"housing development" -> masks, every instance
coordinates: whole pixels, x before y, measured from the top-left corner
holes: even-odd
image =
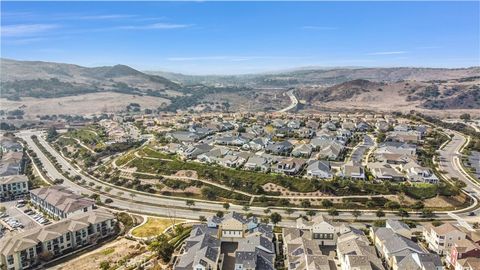
[[[0,1],[0,270],[480,270],[480,1],[200,1],[9,1]]]

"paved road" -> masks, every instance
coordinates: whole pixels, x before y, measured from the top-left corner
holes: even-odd
[[[38,131],[23,131],[17,135],[25,140],[27,144],[37,155],[52,179],[59,178],[64,178],[32,140],[30,135],[37,135],[41,144],[56,158],[64,171],[68,171],[72,175],[79,175],[88,182],[93,182],[97,186],[101,186],[103,191],[107,187],[111,188],[110,194],[102,194],[100,197],[103,202],[107,198],[113,199],[112,206],[124,210],[132,212],[165,216],[175,216],[180,218],[193,219],[197,219],[201,216],[208,216],[217,211],[224,211],[221,203],[207,202],[196,202],[192,209],[187,208],[184,200],[168,198],[146,193],[137,193],[132,197],[130,192],[120,187],[101,182],[89,176],[84,175],[75,168],[43,139]],[[66,179],[63,184],[67,186],[78,193],[83,193],[89,195],[95,192]],[[363,211],[359,219],[372,220],[377,219],[374,211]],[[289,216],[284,210],[276,209],[272,211],[278,212],[285,217],[296,217],[300,214],[305,214],[304,211],[299,210]],[[251,207],[249,212],[259,216],[264,215],[265,207]],[[345,211],[340,211],[339,219],[352,219],[351,212]],[[295,221],[286,219],[279,224],[285,226],[293,226]],[[229,211],[235,211],[242,212],[242,206],[238,205],[231,205]],[[438,219],[452,219],[447,213],[437,213]],[[387,213],[387,218],[400,219],[393,213]],[[316,212],[326,214],[326,211],[318,211]],[[413,216],[413,220],[419,217]]]
[[[352,161],[355,163],[361,164],[364,156],[367,150],[374,146],[374,142],[372,138],[368,135],[364,135],[363,142],[353,149],[353,150],[350,156],[350,161]]]
[[[286,112],[290,110],[295,108],[298,104],[298,100],[293,93],[293,90],[291,90],[287,92],[286,93],[290,99],[291,100],[291,104],[288,106],[278,111],[279,112]]]
[[[451,131],[445,131],[448,133],[454,135],[451,140],[443,149],[439,150],[439,169],[447,173],[448,178],[456,178],[466,183],[466,189],[464,190],[480,199],[480,187],[477,183],[473,182],[470,178],[466,176],[466,173],[462,173],[463,168],[460,164],[460,156],[461,158],[460,150],[467,140],[465,136],[457,132]],[[466,220],[476,220],[480,221],[480,208],[474,211],[477,214],[473,217],[469,217],[467,213],[457,215]]]

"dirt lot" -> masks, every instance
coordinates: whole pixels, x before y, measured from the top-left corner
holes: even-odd
[[[136,260],[146,254],[142,249],[142,246],[135,241],[125,239],[121,238],[105,245],[98,249],[84,254],[79,257],[52,268],[58,270],[65,270],[69,269],[82,270],[99,269],[99,266],[102,261],[109,261],[111,266],[116,265],[119,261],[124,260],[127,258],[134,257]]]
[[[90,114],[106,112],[114,112],[124,110],[129,103],[137,103],[141,105],[142,109],[146,108],[155,109],[171,101],[159,97],[143,96],[139,96],[124,94],[109,92],[102,93],[94,93],[75,96],[56,98],[43,99],[33,98],[24,98],[20,101],[12,101],[4,99],[0,99],[0,104],[3,110],[14,110],[20,108],[26,113],[25,118],[34,118],[38,115],[67,114]]]

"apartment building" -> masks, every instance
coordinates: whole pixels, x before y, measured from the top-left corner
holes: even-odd
[[[55,218],[60,219],[69,217],[78,214],[93,210],[95,204],[93,200],[87,199],[80,195],[74,193],[66,187],[60,186],[52,186],[35,189],[30,191],[30,200],[33,205],[39,208]]]
[[[423,232],[423,236],[425,240],[428,244],[428,248],[436,253],[440,255],[445,255],[449,253],[454,245],[456,241],[462,240],[466,239],[466,234],[455,226],[449,223],[446,223],[437,227],[431,226],[425,226]]]
[[[28,194],[28,178],[24,175],[12,175],[8,176],[0,177],[0,201],[15,199],[16,197]]]
[[[32,229],[10,236],[5,237],[0,240],[0,269],[13,270],[21,270],[36,266],[43,261],[47,261],[59,256],[67,254],[79,248],[94,244],[100,240],[114,234],[116,221],[114,215],[108,212],[101,210],[95,210],[90,212],[84,213],[70,217],[49,225]]]

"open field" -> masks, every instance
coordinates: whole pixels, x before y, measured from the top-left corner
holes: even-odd
[[[132,235],[136,236],[137,237],[150,237],[155,236],[162,233],[164,230],[171,226],[175,224],[178,224],[185,221],[186,220],[178,219],[174,219],[176,220],[164,218],[148,218],[147,222],[143,225],[137,228],[136,228],[132,231]]]
[[[33,119],[38,115],[67,114],[94,114],[112,112],[117,112],[125,109],[129,103],[137,103],[141,105],[142,109],[145,108],[155,109],[170,102],[168,99],[158,97],[133,95],[109,92],[103,92],[101,93],[94,93],[58,98],[23,98],[19,101],[13,101],[4,99],[0,99],[1,108],[8,111],[18,109],[22,109],[25,113],[25,118],[29,119]]]

